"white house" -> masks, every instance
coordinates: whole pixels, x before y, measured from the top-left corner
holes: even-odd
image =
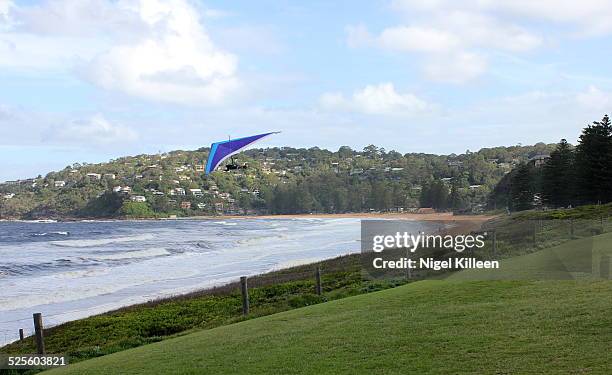
[[[106,173],[105,175],[104,173],[104,178],[111,179],[113,180],[116,179],[116,175],[112,173]]]
[[[8,194],[4,194],[3,197],[5,199],[10,199],[14,197],[16,195],[13,193],[6,193]]]
[[[102,177],[102,175],[97,173],[87,173],[86,176],[91,178],[94,179],[100,180]]]
[[[121,186],[116,186],[114,187],[113,187],[112,191],[116,193],[120,192],[122,188]]]
[[[185,195],[185,191],[184,188],[175,188],[169,191],[170,195]]]
[[[137,202],[146,202],[146,197],[139,195],[135,195],[130,197],[131,200]]]
[[[190,193],[195,196],[198,197],[204,196],[203,195],[202,190],[200,189],[189,189]]]
[[[59,180],[61,181],[55,181],[54,183],[54,187],[58,188],[59,187],[64,187],[66,185],[65,181]]]

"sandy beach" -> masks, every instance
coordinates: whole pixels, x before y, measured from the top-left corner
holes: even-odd
[[[370,213],[364,212],[362,213],[312,214],[290,214],[268,215],[242,216],[196,216],[188,218],[203,219],[235,219],[239,218],[254,219],[260,218],[265,219],[279,219],[302,218],[326,218],[331,219],[335,218],[386,219],[411,220],[420,221],[436,221],[440,222],[457,221],[470,221],[482,223],[495,217],[494,215],[455,215],[450,212],[417,214],[419,213]]]

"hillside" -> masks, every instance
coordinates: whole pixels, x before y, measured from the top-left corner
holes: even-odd
[[[317,305],[204,331],[79,363],[64,369],[52,370],[49,374],[100,374],[117,373],[128,374],[167,373],[266,374],[279,372],[301,374],[340,373],[455,373],[459,368],[465,373],[578,373],[608,374],[612,319],[610,314],[612,285],[609,281],[591,282],[559,281],[537,282],[515,281],[475,282],[424,281],[392,289]]]
[[[229,214],[328,212],[346,212],[408,210],[421,206],[472,212],[483,211],[489,193],[502,177],[517,164],[537,154],[549,152],[554,145],[538,144],[534,146],[499,147],[456,155],[403,154],[370,145],[360,152],[345,146],[334,152],[317,148],[297,149],[287,147],[249,150],[239,156],[239,161],[248,163],[249,169],[231,172],[218,172],[208,177],[203,172],[208,153],[208,148],[191,151],[177,151],[160,154],[123,157],[100,164],[74,164],[64,169],[33,178],[0,183],[0,219],[14,218],[36,219],[86,217],[156,217]],[[453,201],[439,195],[441,186],[448,185],[446,190],[450,190],[451,179],[455,185]]]

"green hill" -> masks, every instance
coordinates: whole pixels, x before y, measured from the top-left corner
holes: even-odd
[[[550,152],[553,146],[539,143],[533,146],[498,147],[457,155],[436,155],[416,153],[401,154],[371,145],[358,152],[345,146],[334,152],[318,148],[300,149],[287,147],[249,150],[239,155],[239,160],[250,166],[245,170],[205,175],[204,166],[208,156],[208,147],[192,151],[176,151],[151,155],[126,156],[98,164],[77,163],[41,176],[0,183],[0,219],[23,219],[93,217],[155,217],[255,213],[352,212],[418,207],[421,203],[443,209],[447,208],[448,192],[441,196],[426,194],[433,186],[449,188],[451,179],[456,177],[455,204],[452,208],[463,211],[482,210],[489,192],[514,165],[536,154]]]
[[[401,287],[312,306],[200,332],[78,363],[69,367],[53,370],[49,374],[202,374],[259,374],[282,373],[312,374],[331,373],[499,373],[576,373],[607,374],[610,370],[609,354],[612,347],[612,281],[499,281],[477,282],[423,281]]]
[[[446,280],[556,280],[592,278],[593,275],[598,276],[602,273],[601,268],[606,266],[601,264],[601,260],[605,257],[612,257],[612,232],[600,235],[587,237],[569,241],[557,246],[551,247],[525,255],[504,259],[500,262],[500,269],[472,269],[450,275]]]

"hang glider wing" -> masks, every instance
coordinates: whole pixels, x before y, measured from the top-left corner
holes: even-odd
[[[207,176],[213,171],[225,160],[235,154],[240,152],[247,147],[255,142],[260,140],[270,135],[280,133],[278,132],[270,132],[236,139],[232,139],[225,141],[213,143],[209,154],[205,172]]]

